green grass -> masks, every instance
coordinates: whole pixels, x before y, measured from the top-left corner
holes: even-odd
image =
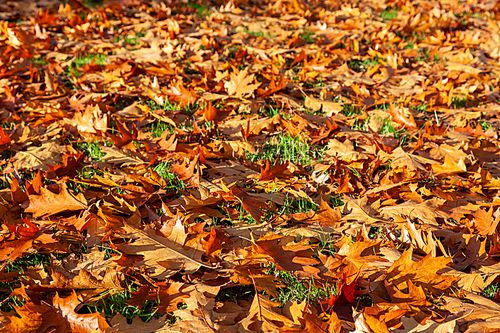
[[[490,299],[494,299],[500,289],[500,283],[493,283],[484,288],[482,295]]]
[[[83,4],[89,7],[93,7],[102,6],[103,4],[103,2],[99,0],[88,0],[86,1],[82,1]]]
[[[101,151],[101,144],[98,142],[75,142],[74,147],[78,150],[83,152],[93,161],[101,161],[102,159],[105,155],[106,154]]]
[[[304,40],[307,44],[314,44],[317,38],[317,37],[314,33],[314,32],[308,29],[303,29],[303,32],[299,34],[299,37]]]
[[[251,30],[249,30],[246,28],[245,27],[245,32],[252,36],[257,37],[266,37],[266,35],[261,31],[256,32]]]
[[[312,202],[303,198],[291,198],[287,195],[283,205],[278,210],[284,214],[292,214],[305,212],[306,213],[311,210],[316,211],[319,209],[319,206]]]
[[[479,121],[479,124],[482,128],[485,133],[491,126],[488,122],[484,121]]]
[[[38,64],[44,65],[48,64],[48,61],[46,59],[39,57],[33,57],[29,59],[30,62]]]
[[[414,48],[416,44],[414,41],[409,41],[407,46],[404,47],[404,49],[414,49]]]
[[[170,103],[167,99],[163,105],[162,105],[150,99],[142,103],[148,106],[148,108],[152,111],[162,110],[169,111],[173,111],[177,109],[177,105],[174,103]]]
[[[91,64],[94,59],[94,63],[101,66],[105,64],[107,59],[107,55],[103,54],[94,54],[92,53],[74,58],[71,64],[67,69],[67,70],[62,73],[63,76],[71,76],[72,73],[76,77],[83,75],[79,70],[79,69],[83,67],[87,64]],[[68,88],[73,89],[74,85],[70,82],[68,82]]]
[[[164,189],[170,192],[175,192],[179,194],[187,185],[181,180],[179,178],[176,174],[172,172],[171,168],[170,163],[166,162],[161,162],[154,166],[153,170],[157,172],[159,176],[163,178],[166,181],[167,185]]]
[[[171,103],[170,101],[166,100],[164,104],[162,105],[150,99],[151,100],[143,101],[140,103],[147,105],[151,111],[163,110],[168,111],[175,111],[179,110],[190,117],[199,109],[205,107],[205,103],[200,103],[198,102],[186,105],[181,109],[177,103]],[[217,105],[215,107],[219,109],[220,105]]]
[[[392,126],[391,122],[392,116],[391,118],[390,116],[384,119],[383,119],[382,123],[379,129],[378,128],[378,133],[383,135],[386,134],[390,134],[395,132],[396,130],[397,129]]]
[[[314,306],[318,305],[319,301],[327,299],[331,297],[331,294],[335,295],[337,294],[336,285],[332,285],[328,283],[322,284],[319,283],[312,278],[305,278],[301,279],[294,274],[290,272],[278,270],[275,265],[271,263],[266,273],[267,274],[276,276],[279,281],[285,285],[285,287],[279,287],[277,296],[276,296],[275,300],[283,304],[287,302],[296,302],[300,303],[307,300]]]
[[[156,119],[148,125],[148,132],[152,133],[153,137],[161,137],[162,134],[166,131],[168,131],[171,135],[175,132],[173,128],[170,124],[164,122],[157,119]]]
[[[313,146],[305,142],[298,137],[294,137],[284,133],[280,133],[279,135],[274,137],[270,140],[263,144],[256,154],[252,154],[247,152],[246,156],[252,163],[259,160],[269,160],[273,162],[277,159],[282,162],[289,161],[295,164],[306,165],[314,161],[321,161],[324,155],[324,149],[319,147]]]
[[[335,256],[337,252],[337,249],[335,248],[335,244],[337,241],[336,239],[332,238],[331,234],[326,233],[324,232],[320,232],[317,237],[319,240],[318,248],[318,252],[324,255],[331,256]]]
[[[414,107],[415,111],[420,112],[427,112],[428,105],[424,103],[424,104]]]
[[[379,63],[378,59],[367,59],[363,61],[358,59],[354,59],[349,61],[348,62],[348,66],[353,70],[359,72],[363,72],[367,70],[371,65],[375,65],[379,64]]]
[[[117,36],[111,40],[114,42],[118,42],[122,40],[123,40],[127,43],[131,45],[138,45],[141,43],[138,41],[138,37],[130,37],[123,35],[119,35],[121,36]]]
[[[390,109],[390,104],[388,103],[383,103],[381,104],[376,104],[375,106],[375,110],[382,110],[386,111]]]
[[[222,289],[221,289],[215,299],[219,301],[225,302],[229,301],[238,304],[240,300],[251,301],[255,296],[255,290],[254,286],[244,285],[240,285]]]
[[[196,10],[199,17],[203,19],[204,18],[210,15],[209,8],[209,7],[204,4],[190,2],[186,4],[183,4],[183,6],[188,6]]]
[[[111,247],[110,247],[109,243],[101,243],[101,245],[97,246],[99,251],[101,252],[105,252],[104,258],[105,260],[109,259],[113,257],[113,255],[121,255],[121,253]]]
[[[397,13],[398,9],[389,7],[387,10],[381,12],[380,17],[384,22],[390,21],[396,18],[397,18]]]
[[[49,254],[33,253],[18,258],[6,265],[4,272],[8,273],[17,271],[21,271],[21,276],[29,267],[44,266],[50,266],[51,262],[51,257]],[[0,310],[5,312],[14,311],[14,306],[22,306],[25,301],[22,297],[16,296],[10,296],[10,295],[14,289],[20,287],[20,278],[16,278],[11,281],[5,282],[0,282],[0,290],[5,290],[0,292]],[[56,255],[57,259],[62,259],[65,255]]]
[[[79,168],[75,170],[78,179],[84,180],[87,179],[92,179],[95,175],[104,176],[104,172],[100,169],[86,166],[81,167],[83,168]],[[83,184],[70,180],[67,183],[69,189],[73,191],[77,194],[82,193],[87,189],[89,189],[93,187],[87,184]]]
[[[430,61],[429,49],[422,49],[418,52],[423,56],[416,58],[417,61],[428,62]]]
[[[356,106],[347,104],[344,104],[343,107],[343,111],[342,109],[341,113],[348,117],[353,117],[351,116],[359,115],[362,113],[362,109]]]
[[[279,114],[281,110],[277,107],[270,105],[267,107],[262,107],[259,111],[259,115],[264,116],[270,117],[271,118]]]
[[[356,119],[351,128],[356,131],[360,131],[367,132],[368,130],[368,124],[370,117],[369,117],[364,120],[362,120]]]
[[[245,32],[252,36],[257,37],[273,38],[277,36],[273,34],[267,34],[262,31],[254,31],[250,30],[246,27],[244,25],[244,32]]]
[[[75,58],[73,61],[72,65],[77,68],[79,68],[91,63],[94,59],[94,63],[98,65],[104,65],[107,59],[107,55],[103,54],[97,54],[91,53],[93,54],[89,54]]]
[[[465,108],[467,103],[467,97],[462,98],[454,97],[452,99],[451,107],[457,109],[461,108]]]
[[[281,282],[285,286],[277,288],[278,292],[275,298],[264,291],[259,291],[259,293],[269,296],[273,300],[283,304],[287,302],[296,302],[300,303],[307,300],[314,306],[318,305],[320,301],[330,298],[332,294],[337,296],[336,286],[328,283],[322,284],[316,281],[312,278],[299,278],[294,273],[278,270],[273,262],[267,265],[266,275],[275,275],[277,281]],[[231,301],[237,304],[242,300],[249,302],[255,297],[255,287],[251,285],[239,285],[228,288],[222,289],[216,297],[217,301]]]
[[[84,304],[78,313],[82,314],[93,313],[101,313],[106,318],[111,318],[118,314],[120,314],[128,320],[126,321],[130,324],[135,317],[138,316],[145,322],[149,321],[153,318],[158,318],[161,316],[158,312],[159,299],[153,301],[147,300],[139,309],[139,307],[127,304],[127,303],[132,297],[132,292],[136,292],[139,290],[139,286],[130,281],[126,281],[125,289],[121,290],[112,289],[104,292],[96,302],[92,304]],[[172,326],[179,318],[170,314],[167,318],[167,323]]]

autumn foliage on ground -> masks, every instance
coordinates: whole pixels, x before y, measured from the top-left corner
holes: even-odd
[[[500,199],[499,129],[500,13],[494,1],[258,1],[44,1],[1,1],[0,6],[0,220],[0,328],[6,332],[377,332],[497,332],[500,325]]]

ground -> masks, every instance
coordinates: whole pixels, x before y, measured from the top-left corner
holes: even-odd
[[[495,332],[500,326],[500,247],[498,228],[500,220],[499,114],[500,38],[499,9],[493,1],[213,1],[5,1],[0,4],[0,222],[0,327],[6,332],[377,332]]]

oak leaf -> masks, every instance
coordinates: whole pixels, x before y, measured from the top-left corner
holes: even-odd
[[[76,307],[81,303],[78,299],[76,294],[74,291],[71,295],[65,298],[60,298],[57,292],[53,300],[53,307],[65,320],[71,328],[71,332],[82,333],[102,331],[110,327],[109,326],[104,317],[98,313],[88,314],[79,314],[75,312]]]
[[[364,197],[357,199],[353,199],[345,194],[342,199],[345,203],[343,210],[343,220],[354,220],[359,221],[363,223],[374,223],[382,220],[379,217],[380,213],[369,204],[368,203],[368,198]]]
[[[32,213],[34,217],[38,217],[48,215],[48,216],[67,211],[77,211],[87,209],[87,201],[83,195],[73,196],[69,191],[65,183],[61,183],[57,189],[58,193],[54,193],[46,188],[41,188],[39,194],[28,195],[29,200],[29,204],[25,211],[25,212]]]
[[[54,139],[42,142],[41,146],[31,146],[25,151],[18,151],[12,160],[17,169],[31,169],[49,171],[49,167],[59,165],[63,160],[61,156],[67,152],[65,146],[61,145],[58,140]]]
[[[238,323],[243,329],[262,332],[274,332],[283,327],[291,326],[295,323],[290,319],[279,313],[277,307],[281,305],[280,303],[269,300],[265,295],[256,294],[252,302],[247,316]]]
[[[146,323],[138,316],[135,317],[129,325],[128,320],[121,314],[116,314],[110,321],[110,327],[105,330],[106,333],[116,332],[133,333],[144,333],[148,332],[163,333],[172,332],[171,328],[167,321],[167,314],[159,318],[153,317]]]
[[[138,255],[142,255],[144,258],[142,262],[138,263],[139,266],[144,265],[151,271],[151,277],[160,278],[167,278],[181,271],[185,274],[191,274],[197,271],[201,267],[212,268],[202,262],[201,259],[203,252],[201,248],[184,248],[187,235],[179,219],[172,232],[168,238],[157,234],[156,231],[149,227],[144,230],[137,229],[125,224],[124,230],[135,240],[129,244],[118,245],[118,249],[125,254]]]

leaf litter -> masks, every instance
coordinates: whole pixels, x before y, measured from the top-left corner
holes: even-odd
[[[351,332],[496,332],[500,324],[499,155],[499,11],[494,2],[432,1],[262,1],[15,1],[0,3],[0,167],[2,171],[0,182],[0,325],[4,331],[47,332]]]

